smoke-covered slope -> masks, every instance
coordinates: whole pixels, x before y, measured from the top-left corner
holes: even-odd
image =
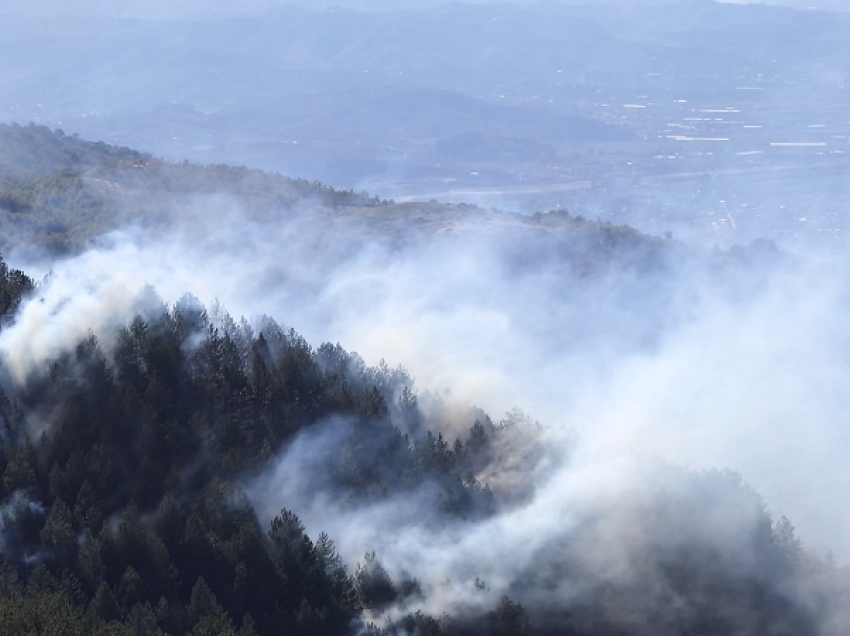
[[[195,213],[199,205],[215,200],[222,206],[239,206],[253,222],[262,221],[270,229],[296,218],[298,212],[309,208],[311,218],[331,232],[365,234],[390,244],[403,244],[438,235],[499,233],[508,230],[541,243],[571,244],[568,256],[573,260],[597,261],[601,267],[616,253],[650,267],[660,265],[663,241],[628,228],[575,219],[564,213],[531,217],[468,206],[431,203],[398,204],[365,194],[245,168],[168,162],[127,149],[81,140],[41,126],[0,126],[0,249],[7,252],[15,248],[40,246],[55,254],[77,253],[92,240],[134,222],[145,226],[162,226]]]
[[[843,279],[765,243],[713,253],[558,211],[526,217],[461,205],[398,204],[246,169],[177,164],[31,127],[0,129],[6,247],[40,274],[37,282],[9,267],[0,268],[0,538],[0,633],[139,634],[706,634],[842,634],[848,622],[849,573],[823,554],[831,532],[817,534],[818,551],[806,549],[783,513],[799,511],[808,528],[841,527],[843,477],[840,414],[847,390],[833,380],[846,370]],[[751,477],[782,508],[776,519],[747,482]],[[49,250],[25,249],[24,239]],[[278,325],[267,313],[306,334]]]

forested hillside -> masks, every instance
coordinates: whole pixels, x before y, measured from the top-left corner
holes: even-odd
[[[5,250],[21,241],[59,253],[78,250],[90,239],[132,221],[166,218],[191,205],[194,197],[220,195],[234,197],[247,209],[267,212],[307,202],[317,206],[374,206],[381,202],[365,194],[337,190],[320,184],[247,169],[221,165],[213,166],[166,162],[145,154],[96,142],[87,142],[43,127],[0,124],[0,245]]]
[[[307,535],[295,512],[283,509],[268,526],[261,525],[242,487],[302,433],[333,417],[351,424],[318,463],[335,505],[353,508],[415,496],[425,485],[434,493],[417,508],[422,524],[448,524],[472,532],[475,525],[502,513],[493,492],[476,478],[507,442],[534,454],[538,429],[507,420],[496,424],[482,414],[465,436],[452,439],[430,433],[411,379],[403,369],[366,367],[358,356],[329,343],[314,347],[268,318],[257,331],[216,308],[212,315],[189,295],[174,306],[140,314],[109,343],[90,337],[19,384],[7,381],[2,403],[0,629],[3,634],[340,634],[367,631],[394,634],[831,634],[837,612],[847,607],[850,580],[845,571],[806,553],[787,519],[772,523],[760,500],[733,475],[673,473],[675,486],[639,508],[642,532],[663,534],[670,525],[679,529],[675,542],[649,542],[640,569],[653,582],[650,590],[641,579],[604,582],[597,572],[585,570],[578,553],[605,520],[590,519],[540,554],[541,560],[511,584],[515,598],[488,598],[488,581],[475,579],[483,605],[463,615],[403,614],[406,607],[417,608],[435,582],[418,580],[416,571],[394,580],[371,550],[359,563],[344,563],[327,534]],[[711,526],[695,530],[721,511],[757,515],[754,530],[731,538],[712,535]],[[6,318],[37,286],[21,273],[4,267],[0,284]],[[568,582],[582,590],[569,604],[546,594]],[[753,560],[742,568],[740,553]]]

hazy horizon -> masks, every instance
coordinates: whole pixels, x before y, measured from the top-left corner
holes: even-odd
[[[0,10],[0,526],[0,633],[31,634],[49,624],[75,635],[373,636],[606,635],[843,636],[850,624],[850,426],[850,274],[850,13],[808,9],[816,0],[772,4],[730,1],[502,2],[62,2],[6,0]]]

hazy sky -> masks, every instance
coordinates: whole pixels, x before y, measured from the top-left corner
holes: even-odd
[[[57,14],[98,14],[115,16],[154,17],[165,17],[209,11],[226,12],[242,12],[260,10],[275,6],[295,5],[307,7],[341,7],[379,9],[434,5],[444,3],[444,0],[245,0],[238,2],[222,0],[24,0],[4,0],[0,11]],[[848,9],[846,0],[775,0],[769,3],[803,8]],[[658,4],[676,0],[561,0],[560,4],[582,4],[596,1],[621,4]],[[723,2],[746,3],[756,3],[760,0],[718,0]],[[506,0],[512,4],[529,4],[536,0]],[[494,0],[463,0],[468,4],[480,4]]]

